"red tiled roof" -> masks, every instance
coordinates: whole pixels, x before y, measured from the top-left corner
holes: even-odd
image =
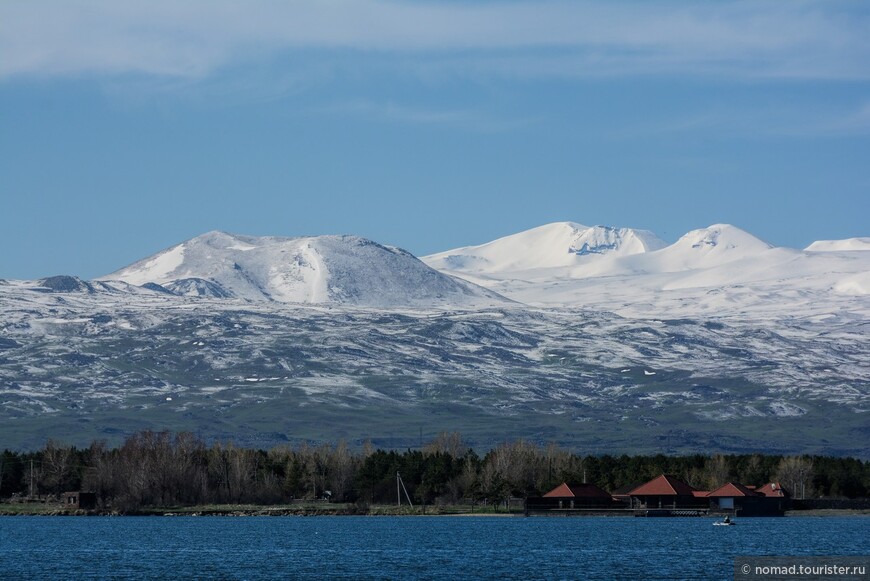
[[[610,499],[611,495],[595,485],[586,483],[569,486],[566,482],[561,484],[543,496],[546,497],[569,498],[603,498]]]
[[[739,483],[732,482],[728,482],[717,489],[711,492],[706,496],[711,497],[748,497],[761,496],[760,494],[747,488],[747,487]]]
[[[563,483],[558,486],[549,492],[543,495],[545,497],[569,497],[574,496],[570,488],[567,483]]]
[[[710,493],[707,491],[706,491],[697,490],[693,491],[692,496],[697,498],[702,497],[707,497]]]
[[[768,497],[789,497],[789,492],[782,488],[780,484],[775,482],[771,482],[757,489],[756,492]]]
[[[686,483],[673,476],[664,474],[632,490],[628,495],[635,496],[693,496],[695,489]]]

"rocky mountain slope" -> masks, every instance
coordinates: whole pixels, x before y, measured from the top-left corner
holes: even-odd
[[[279,443],[347,439],[356,444],[368,439],[381,446],[414,446],[422,433],[459,430],[473,444],[484,448],[513,437],[555,442],[588,452],[820,452],[868,457],[870,397],[870,330],[869,252],[828,243],[825,252],[775,248],[734,227],[719,225],[689,233],[670,246],[625,230],[552,225],[526,236],[426,258],[431,265],[455,267],[439,274],[405,252],[354,237],[256,238],[209,232],[94,282],[61,275],[36,281],[0,281],[0,448],[40,447],[49,436],[85,446],[93,438],[116,440],[137,429],[191,430],[202,436],[267,447]],[[474,285],[483,283],[513,301]]]

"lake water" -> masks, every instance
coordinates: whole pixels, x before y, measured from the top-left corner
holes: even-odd
[[[393,579],[443,578],[554,579],[731,579],[735,555],[870,555],[870,518],[805,517],[740,519],[736,527],[717,527],[707,518],[576,518],[403,517],[0,517],[0,577],[6,579],[157,578],[210,578],[233,579],[302,578]]]

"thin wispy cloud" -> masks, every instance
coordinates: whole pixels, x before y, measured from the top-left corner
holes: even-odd
[[[538,1],[442,3],[375,0],[253,1],[205,0],[131,0],[122,2],[89,0],[7,0],[0,5],[0,78],[138,74],[203,79],[223,69],[288,55],[310,56],[310,51],[337,51],[353,55],[425,57],[427,63],[465,72],[473,68],[487,74],[526,76],[681,75],[725,75],[751,78],[870,79],[870,17],[862,1],[756,1],[679,3],[621,2],[542,2]]]

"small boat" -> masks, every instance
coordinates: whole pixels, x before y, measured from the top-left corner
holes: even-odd
[[[727,516],[721,521],[717,521],[712,524],[715,526],[731,526],[735,525],[735,522],[731,520],[729,516]]]

